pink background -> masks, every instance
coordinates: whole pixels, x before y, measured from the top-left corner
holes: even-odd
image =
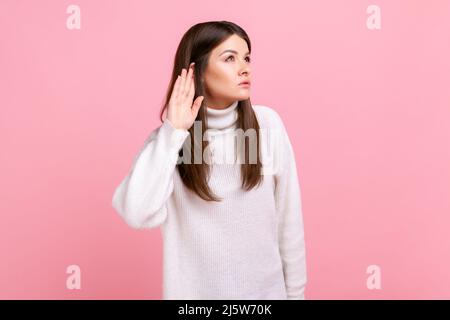
[[[1,149],[0,299],[47,299],[160,299],[162,295],[162,241],[159,229],[138,231],[128,227],[110,206],[113,192],[130,167],[134,156],[149,133],[160,124],[158,114],[169,79],[174,53],[182,34],[195,23],[212,20],[230,20],[242,26],[249,34],[252,41],[253,76],[252,103],[268,105],[277,110],[284,120],[295,149],[302,193],[308,269],[307,299],[450,299],[450,1],[260,1],[162,1],[155,6],[154,1],[31,1],[1,0],[0,5],[0,75]],[[66,289],[66,268],[73,263],[81,267],[81,290]],[[81,30],[66,29],[67,8],[72,3],[81,7]],[[381,7],[381,30],[368,30],[366,9],[371,3]],[[381,290],[368,290],[366,268],[374,264],[381,268]]]

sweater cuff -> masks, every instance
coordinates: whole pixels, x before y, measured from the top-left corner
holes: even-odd
[[[170,147],[179,151],[183,145],[184,142],[189,135],[189,131],[184,129],[178,129],[174,127],[170,121],[166,118],[163,123],[161,127],[161,134],[167,139],[165,140],[169,142]]]

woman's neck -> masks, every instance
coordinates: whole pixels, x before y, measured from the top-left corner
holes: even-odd
[[[238,115],[237,108],[239,101],[234,101],[233,103],[224,108],[220,109],[209,107],[206,108],[207,119],[208,125],[208,129],[214,129],[221,130],[231,128],[236,124]]]

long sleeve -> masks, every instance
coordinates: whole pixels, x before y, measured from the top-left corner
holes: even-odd
[[[165,220],[167,216],[166,202],[173,191],[173,175],[176,167],[179,151],[182,147],[184,142],[189,134],[188,130],[176,129],[166,118],[161,126],[154,130],[145,141],[144,145],[140,151],[136,156],[129,172],[116,189],[113,196],[112,205],[129,226],[136,229],[143,228],[152,228],[161,225]]]
[[[280,117],[279,119],[281,138],[281,167],[279,171],[275,176],[276,185],[275,188],[275,195],[277,211],[279,218],[278,230],[279,238],[279,248],[283,266],[283,270],[287,295],[287,300],[301,300],[305,299],[304,293],[307,279],[306,274],[306,262],[303,220],[302,205],[300,188],[298,180],[295,157],[291,143],[285,128]]]

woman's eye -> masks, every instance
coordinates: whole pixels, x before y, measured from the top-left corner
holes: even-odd
[[[250,57],[246,57],[246,61],[250,63],[251,62],[251,58]],[[229,61],[230,58],[233,58],[234,60],[234,56],[230,56],[225,60],[228,61]]]

